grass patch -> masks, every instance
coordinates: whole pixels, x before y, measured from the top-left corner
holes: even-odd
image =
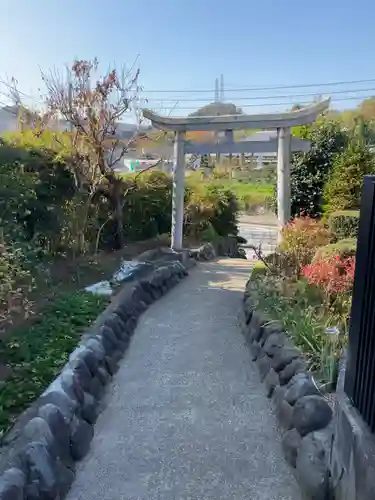
[[[273,192],[273,186],[270,184],[257,184],[248,182],[244,182],[228,181],[228,188],[232,190],[236,197],[238,201],[240,209],[244,211],[249,210],[253,207],[261,205],[268,207],[271,201]]]
[[[270,205],[272,200],[273,190],[273,184],[248,182],[222,178],[217,179],[213,178],[208,181],[203,180],[200,172],[198,173],[193,173],[186,178],[186,184],[191,185],[207,183],[208,184],[220,185],[232,191],[236,197],[238,202],[239,208],[242,211],[248,211],[258,206],[263,206],[267,209]]]
[[[340,323],[339,318],[323,307],[319,290],[311,286],[303,279],[296,282],[281,280],[277,277],[266,275],[259,275],[252,282],[252,293],[256,302],[256,308],[271,320],[276,320],[282,323],[288,335],[304,354],[307,360],[309,368],[314,374],[321,384],[334,384],[336,380],[338,362],[342,348],[346,341],[345,328]],[[326,327],[341,326],[339,335],[327,335]]]
[[[0,358],[12,367],[12,375],[0,387],[0,437],[6,432],[20,413],[24,410],[39,396],[58,374],[68,359],[69,355],[77,345],[83,332],[105,307],[109,302],[109,298],[94,295],[90,293],[80,291],[75,293],[64,295],[55,300],[32,325],[21,328],[14,332],[10,339],[0,342]]]

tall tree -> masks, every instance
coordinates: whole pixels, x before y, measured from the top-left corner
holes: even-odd
[[[124,195],[124,188],[121,179],[116,175],[114,167],[123,157],[132,141],[121,139],[119,132],[119,122],[127,113],[134,112],[138,118],[136,104],[139,87],[138,82],[139,70],[123,71],[119,72],[115,69],[111,69],[102,76],[98,76],[98,59],[92,60],[76,60],[63,76],[55,71],[41,74],[47,90],[48,119],[54,118],[63,119],[67,122],[71,138],[81,166],[86,165],[86,169],[80,168],[76,173],[80,183],[88,184],[91,190],[90,199],[102,194],[107,198],[111,205],[116,223],[117,241],[119,247],[124,245],[122,199]]]

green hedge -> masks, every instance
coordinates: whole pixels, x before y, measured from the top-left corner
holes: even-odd
[[[10,242],[27,242],[42,255],[68,254],[94,250],[98,239],[99,248],[104,249],[116,248],[117,240],[117,228],[113,216],[114,208],[110,199],[104,195],[96,196],[92,199],[92,203],[88,206],[89,195],[83,190],[77,192],[71,167],[49,156],[47,152],[39,152],[37,156],[25,153],[24,161],[1,162],[4,146],[0,146],[0,230]],[[158,170],[143,173],[135,179],[134,175],[123,175],[123,225],[125,242],[149,239],[161,234],[169,233],[171,228],[172,188],[172,177]],[[236,197],[231,187],[214,182],[205,183],[197,182],[187,184],[185,196],[185,233],[197,235],[211,224],[220,236],[224,236],[237,233],[236,217],[237,213]]]
[[[350,238],[355,238],[357,237],[359,222],[359,211],[355,210],[348,210],[346,211],[339,211],[333,212],[327,216],[327,220],[329,228],[332,234],[336,240],[340,240]]]
[[[375,157],[370,148],[361,141],[357,141],[353,139],[346,150],[340,154],[336,156],[328,179],[325,185],[323,194],[325,207],[328,212],[334,212],[340,210],[358,210],[360,206],[361,195],[364,176],[375,172]]]
[[[313,259],[313,264],[321,260],[338,255],[343,258],[348,257],[355,255],[357,243],[356,239],[352,238],[341,240],[335,243],[331,244],[321,247],[317,250]]]

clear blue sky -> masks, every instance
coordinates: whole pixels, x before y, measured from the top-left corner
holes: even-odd
[[[375,44],[375,0],[316,0],[309,2],[298,0],[106,0],[0,0],[0,78],[15,76],[19,82],[20,89],[37,97],[40,80],[38,67],[45,69],[55,66],[61,68],[75,58],[90,58],[97,56],[104,67],[114,63],[131,65],[139,53],[140,80],[148,97],[160,100],[160,94],[150,94],[151,89],[213,89],[215,78],[224,73],[227,100],[234,100],[235,93],[230,93],[230,88],[237,87],[290,85],[375,78],[374,50]],[[312,89],[292,89],[284,91],[268,91],[262,95],[309,93]],[[213,98],[213,90],[211,95],[199,94],[184,95],[185,98]],[[375,88],[375,82],[343,88]],[[355,101],[337,102],[336,107],[354,106]],[[199,105],[198,101],[179,103],[179,107]],[[165,98],[181,97],[183,94],[169,93]],[[245,92],[237,96],[248,97],[253,93]],[[160,107],[160,102],[152,101],[152,107]],[[169,102],[164,105],[167,110],[173,105]],[[246,102],[238,99],[239,106]]]

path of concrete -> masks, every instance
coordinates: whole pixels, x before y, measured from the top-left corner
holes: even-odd
[[[137,328],[129,350],[106,396],[105,408],[98,420],[90,453],[78,467],[76,480],[67,500],[300,500],[300,494],[293,476],[283,459],[274,417],[238,326],[238,320],[244,286],[249,272],[249,263],[245,261],[223,260],[217,262],[198,265],[184,281],[144,313]]]
[[[278,229],[277,225],[269,223],[273,220],[271,216],[268,216],[269,222],[266,216],[251,216],[243,214],[239,216],[238,222],[239,234],[246,239],[248,245],[253,245],[258,248],[260,247],[263,255],[267,255],[275,251],[277,244]],[[254,251],[246,247],[245,244],[244,248],[248,259],[254,259]]]

